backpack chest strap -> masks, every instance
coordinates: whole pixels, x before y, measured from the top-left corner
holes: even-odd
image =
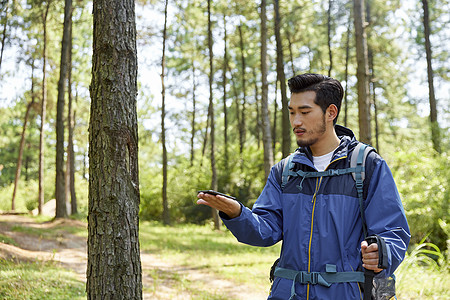
[[[357,166],[355,167],[348,168],[342,169],[331,169],[324,171],[304,171],[300,170],[296,171],[288,170],[286,176],[287,174],[288,178],[293,177],[302,177],[302,179],[299,185],[297,186],[299,190],[302,190],[302,186],[303,182],[306,178],[317,178],[324,177],[341,176],[339,175],[358,173],[364,172],[364,166]]]
[[[294,299],[296,295],[295,289],[295,285],[297,282],[301,284],[317,284],[321,285],[325,287],[330,287],[332,283],[357,282],[364,282],[364,272],[336,272],[336,266],[328,264],[326,266],[326,272],[314,272],[298,271],[284,268],[276,267],[274,274],[277,277],[288,279],[293,281],[291,289],[291,294],[290,299]]]

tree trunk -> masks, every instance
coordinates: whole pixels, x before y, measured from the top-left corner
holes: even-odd
[[[35,99],[34,94],[34,59],[32,62],[31,89],[31,102],[27,105],[21,137],[19,148],[19,152],[18,156],[17,165],[15,176],[13,193],[12,198],[11,210],[15,212],[15,200],[18,184],[20,178],[22,162],[23,152],[25,139],[25,135],[28,121],[29,115],[31,109],[34,104]]]
[[[368,74],[368,57],[367,42],[364,24],[365,19],[364,14],[364,0],[354,0],[354,16],[355,36],[356,46],[357,68],[358,103],[359,127],[359,140],[364,143],[371,144],[370,108]]]
[[[273,160],[275,160],[275,151],[277,135],[278,112],[278,104],[277,100],[278,88],[278,75],[275,82],[275,96],[274,101],[273,118],[272,137],[272,144]]]
[[[327,32],[328,40],[327,38],[328,43],[329,63],[328,76],[331,77],[332,67],[333,69],[333,64],[331,44],[331,40],[332,36],[331,37],[332,25],[331,11],[332,7],[332,0],[329,0],[328,3],[328,8],[327,15],[328,19],[327,24]]]
[[[0,71],[1,69],[1,68],[3,57],[4,50],[6,42],[7,33],[8,17],[8,9],[9,7],[8,2],[10,1],[5,1],[7,2],[1,3],[3,7],[3,4],[4,6],[5,12],[5,16],[2,21],[2,24],[4,21],[2,35],[2,39],[0,53]],[[2,6],[0,12],[4,10]]]
[[[228,61],[227,40],[228,38],[226,25],[226,17],[224,14],[223,18],[224,26],[224,54],[223,77],[223,102],[224,124],[224,164],[225,170],[228,170],[229,161],[228,142],[228,120],[227,97],[227,77],[226,77],[228,69]]]
[[[438,123],[437,114],[437,105],[435,95],[433,78],[434,76],[432,65],[432,52],[430,38],[431,31],[430,30],[429,9],[428,4],[428,0],[422,0],[423,8],[423,21],[424,29],[425,45],[427,65],[427,70],[429,93],[430,115],[431,133],[431,137],[433,145],[434,150],[439,153],[441,152],[441,147],[440,128]]]
[[[286,39],[288,42],[289,56],[291,64],[292,76],[295,76],[296,74],[296,72],[294,62],[294,56],[292,48],[292,43],[290,35],[288,31],[286,31]]]
[[[261,144],[261,136],[262,122],[260,105],[259,96],[259,91],[257,81],[258,83],[257,77],[258,79],[256,68],[252,68],[252,71],[254,82],[255,103],[256,107],[256,121],[254,133],[256,136],[257,144],[257,148],[259,151]]]
[[[351,29],[351,13],[349,13],[349,15],[347,27],[346,48],[345,65],[345,83],[344,104],[344,126],[347,127],[348,113],[348,90],[349,82],[348,78],[349,78],[348,74],[349,60],[350,43]]]
[[[261,3],[261,79],[262,83],[261,96],[261,103],[262,125],[263,138],[264,158],[264,162],[265,180],[267,180],[271,168],[273,164],[273,156],[272,141],[270,121],[268,103],[268,86],[267,75],[268,71],[267,60],[267,29],[266,0],[262,0]]]
[[[162,63],[161,62],[162,69],[161,77],[162,87],[162,96],[161,119],[161,128],[162,132],[161,136],[162,140],[163,160],[163,182],[162,186],[163,214],[163,223],[166,225],[170,225],[170,215],[167,194],[167,182],[168,178],[167,167],[168,162],[167,159],[166,138],[165,119],[166,112],[165,111],[165,86],[164,82],[165,74],[165,51],[166,43],[167,21],[167,14],[168,0],[165,0],[165,9],[164,13],[165,17],[164,21],[163,38],[163,44]]]
[[[75,157],[74,150],[73,135],[75,124],[75,113],[73,109],[72,84],[72,21],[73,9],[71,10],[70,25],[69,38],[68,69],[68,140],[67,155],[66,174],[67,181],[66,183],[67,189],[66,193],[67,197],[70,196],[70,212],[72,215],[78,212],[76,195],[75,188]]]
[[[45,133],[44,128],[46,117],[47,96],[46,69],[46,63],[47,55],[46,51],[47,45],[47,19],[51,1],[48,1],[43,13],[42,17],[43,27],[43,50],[42,81],[42,89],[41,112],[40,137],[39,148],[39,187],[38,191],[39,195],[38,204],[38,214],[41,215],[42,213],[42,208],[44,204],[44,162],[45,140]]]
[[[211,151],[210,155],[211,163],[212,176],[211,183],[211,189],[217,190],[218,184],[217,172],[216,168],[215,155],[215,123],[214,116],[213,93],[213,82],[214,78],[213,61],[213,46],[212,33],[211,10],[211,0],[208,0],[208,38],[209,60],[210,69],[209,80],[209,105],[210,127],[210,139]],[[217,210],[212,208],[212,213],[214,224],[215,229],[220,229],[220,221]]]
[[[139,185],[138,158],[137,91],[137,64],[135,4],[133,0],[99,0],[93,2],[93,44],[92,79],[90,88],[91,100],[91,112],[89,126],[89,193],[88,238],[87,299],[142,299],[142,275],[139,245],[139,204],[140,200]]]
[[[55,184],[56,212],[56,218],[62,218],[67,217],[67,211],[65,199],[65,185],[64,162],[64,122],[63,118],[65,102],[65,83],[67,78],[68,60],[68,56],[70,41],[69,42],[70,30],[70,22],[72,6],[72,0],[65,0],[64,19],[64,25],[61,52],[60,72],[60,76],[58,84],[57,110],[56,131],[56,177]]]
[[[191,129],[190,152],[190,166],[192,167],[194,163],[194,153],[195,155],[194,146],[194,142],[196,127],[195,129],[196,109],[196,89],[197,85],[196,80],[196,75],[195,73],[196,69],[193,60],[192,65],[192,82],[193,80],[192,103],[193,106],[192,111]]]
[[[373,53],[372,48],[368,41],[368,55],[369,73],[370,71],[369,80],[370,85],[369,89],[371,96],[371,104],[373,105],[374,111],[375,138],[376,148],[378,153],[380,154],[379,137],[378,114],[376,94],[376,85],[375,70]],[[366,8],[366,18],[368,26],[372,25],[371,24],[371,20],[370,1],[368,1]],[[370,30],[367,34],[369,42],[370,40]]]
[[[241,164],[241,171],[243,168],[243,160],[242,156],[245,145],[246,135],[246,119],[245,115],[246,103],[246,62],[244,52],[245,52],[244,48],[244,44],[242,30],[242,25],[239,25],[238,28],[240,40],[241,67],[242,69],[241,77],[242,81],[242,88],[243,94],[241,110],[241,115],[239,128],[240,146],[241,161],[240,166]]]
[[[282,153],[283,157],[289,156],[291,149],[291,128],[289,119],[288,102],[286,90],[286,80],[284,70],[284,65],[283,50],[281,38],[281,19],[279,9],[279,0],[274,0],[275,22],[276,51],[277,55],[276,62],[277,75],[280,85],[281,96],[282,106]]]

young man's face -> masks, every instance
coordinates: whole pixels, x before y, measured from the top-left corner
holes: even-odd
[[[320,106],[314,102],[317,93],[311,91],[296,93],[292,93],[289,105],[290,121],[294,133],[299,147],[304,147],[313,145],[323,138],[327,129],[326,126],[325,115]]]

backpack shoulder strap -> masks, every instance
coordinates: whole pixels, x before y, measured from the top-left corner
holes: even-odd
[[[367,226],[365,222],[364,209],[363,183],[365,178],[365,167],[366,159],[369,153],[374,150],[374,148],[366,144],[359,142],[353,151],[351,155],[350,164],[350,168],[355,170],[355,172],[352,172],[352,176],[356,183],[356,187],[358,195],[360,207],[360,212],[363,225],[364,236],[367,237]]]
[[[282,177],[281,190],[284,190],[285,186],[289,180],[289,179],[291,175],[291,170],[294,166],[294,163],[292,162],[293,158],[296,153],[295,151],[294,153],[290,154],[285,160],[283,168]]]

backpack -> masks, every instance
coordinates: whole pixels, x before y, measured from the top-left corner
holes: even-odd
[[[365,239],[376,239],[378,243],[385,243],[381,237],[368,237],[367,228],[364,215],[364,195],[363,191],[365,175],[365,165],[367,156],[371,151],[375,151],[374,148],[364,143],[358,142],[350,157],[350,168],[342,169],[332,169],[320,172],[314,171],[315,172],[293,171],[295,164],[292,160],[297,153],[295,152],[286,158],[282,175],[281,190],[283,191],[290,178],[299,176],[304,177],[298,187],[301,191],[304,178],[330,176],[337,176],[351,173],[356,185],[357,192],[359,200],[360,211],[363,227],[363,231]],[[364,286],[367,290],[372,286],[372,294],[365,295],[364,299],[386,300],[393,299],[397,299],[395,293],[395,276],[393,275],[387,278],[375,278],[373,271],[364,273],[369,273],[369,283],[366,279]],[[275,276],[275,272],[279,259],[277,259],[271,268],[270,273],[270,279],[272,283]],[[383,266],[387,266],[387,254],[383,250],[383,254],[379,256],[381,262],[379,267]],[[384,250],[386,249],[384,245]]]

